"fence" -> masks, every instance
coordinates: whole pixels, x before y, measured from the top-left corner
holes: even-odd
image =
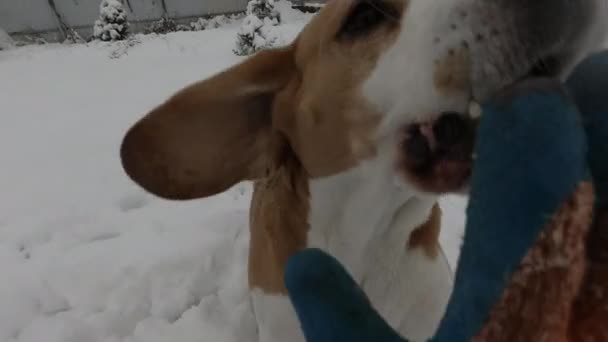
[[[63,24],[79,33],[84,38],[91,36],[93,23],[99,17],[99,7],[101,0],[0,0],[0,27],[15,37],[30,35],[41,36],[48,40],[59,40],[65,37]],[[199,17],[213,14],[228,13],[242,11],[246,8],[247,0],[123,0],[129,11],[129,20],[134,24],[153,21],[166,16],[174,19]]]

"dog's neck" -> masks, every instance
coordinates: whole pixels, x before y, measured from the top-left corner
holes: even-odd
[[[375,158],[361,163],[355,167],[330,177],[310,180],[294,155],[283,156],[279,167],[265,178],[256,182],[251,210],[251,241],[249,273],[250,287],[260,288],[267,293],[284,293],[283,270],[289,257],[301,249],[314,247],[323,249],[338,258],[358,281],[370,276],[369,272],[381,265],[394,265],[395,261],[407,252],[411,233],[430,219],[436,200],[435,196],[427,197],[404,187],[404,183],[397,179],[387,154],[380,154],[386,161]],[[373,256],[374,261],[370,265],[368,256]]]
[[[361,164],[347,172],[328,178],[310,181],[310,226],[307,236],[307,246],[320,248],[330,253],[343,263],[357,281],[369,276],[370,268],[376,268],[382,264],[388,265],[407,251],[411,234],[428,220],[436,201],[436,197],[422,195],[411,189],[403,188],[403,182],[398,181],[390,163],[383,163],[373,160]],[[375,260],[369,262],[370,255]]]

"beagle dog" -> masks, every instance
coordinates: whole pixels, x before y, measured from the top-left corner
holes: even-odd
[[[303,336],[283,282],[284,267],[291,254],[308,247],[321,248],[336,257],[356,279],[382,316],[400,333],[413,340],[424,340],[433,335],[444,313],[452,289],[452,273],[438,242],[442,216],[437,197],[444,193],[466,191],[474,159],[473,150],[479,105],[498,90],[528,76],[564,77],[581,58],[597,46],[603,31],[608,0],[330,0],[290,46],[264,51],[208,79],[186,87],[141,119],[127,133],[120,149],[123,166],[129,176],[145,190],[169,200],[191,200],[215,195],[242,181],[254,181],[250,218],[249,286],[261,342],[303,342]]]

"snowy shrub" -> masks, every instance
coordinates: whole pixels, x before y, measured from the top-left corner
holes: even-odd
[[[241,56],[250,55],[260,50],[277,46],[280,42],[280,38],[275,27],[280,24],[281,19],[279,14],[274,8],[274,0],[250,0],[247,7],[247,14],[237,35],[236,47],[234,53]]]
[[[14,43],[12,39],[8,34],[7,32],[0,28],[0,51],[4,50],[8,50],[8,49],[13,47]]]
[[[144,33],[148,34],[153,33],[160,34],[164,34],[177,31],[177,25],[174,20],[164,17],[159,20],[153,22],[148,25],[144,31]]]
[[[232,16],[220,15],[208,19],[204,18],[200,18],[196,21],[190,24],[192,31],[200,31],[204,30],[220,28],[232,23],[238,16]]]
[[[93,34],[94,38],[106,41],[124,40],[128,34],[129,25],[127,21],[127,13],[121,0],[102,0],[100,7],[100,18],[95,22]]]
[[[209,20],[204,18],[197,18],[199,19],[195,21],[190,23],[190,24],[192,31],[199,31],[206,30],[208,26]]]
[[[158,34],[166,34],[171,32],[184,31],[190,31],[192,27],[185,25],[177,24],[174,20],[166,17],[164,17],[159,20],[152,22],[143,32],[147,34],[153,33]]]
[[[178,24],[176,27],[176,31],[192,31],[192,28],[188,25],[182,24]]]
[[[292,1],[292,8],[300,11],[306,13],[316,13],[320,11],[320,10],[324,5],[324,3],[315,1],[310,2],[306,1]]]
[[[261,20],[263,20],[266,18],[270,18],[274,23],[275,19],[277,26],[281,20],[279,12],[275,10],[275,0],[249,0],[247,7],[246,15],[254,15]]]

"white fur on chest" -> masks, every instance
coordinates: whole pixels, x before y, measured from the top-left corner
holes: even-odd
[[[282,342],[286,341],[293,342],[304,342],[305,340],[297,316],[289,298],[285,295],[273,294],[267,294],[259,289],[252,289],[251,294],[252,304],[258,327],[258,342]]]
[[[397,179],[389,163],[384,163],[374,160],[335,177],[312,181],[311,186],[311,205],[310,228],[307,247],[322,249],[334,256],[343,264],[368,295],[373,305],[392,327],[411,340],[422,341],[433,335],[444,313],[451,290],[452,276],[447,262],[443,256],[431,260],[420,248],[414,249],[408,248],[409,236],[418,226],[427,220],[436,198],[417,195]],[[259,290],[253,290],[252,297],[255,312],[258,322],[260,342],[304,341],[295,312],[287,296],[265,294]]]
[[[370,270],[365,261],[369,260],[370,253],[379,248],[385,250],[386,258],[398,251],[404,251],[410,233],[418,226],[426,220],[434,203],[433,199],[422,201],[414,198],[409,190],[403,188],[404,184],[395,178],[395,171],[389,167],[390,163],[385,163],[377,159],[363,163],[345,173],[333,177],[312,181],[310,186],[311,202],[310,229],[308,235],[308,247],[323,249],[338,259],[348,270],[356,280],[361,280]],[[401,224],[395,225],[397,213],[407,207],[416,207],[416,210],[409,210],[410,216],[400,218]],[[393,240],[387,239],[390,235]]]
[[[426,255],[422,249],[410,249],[408,244],[411,233],[427,220],[436,201],[435,197],[421,195],[406,186],[397,176],[388,158],[391,153],[382,153],[388,159],[384,161],[378,159],[366,162],[344,174],[311,182],[311,206],[310,229],[308,236],[308,247],[323,249],[339,260],[363,288],[374,306],[393,327],[411,339],[425,339],[433,334],[444,312],[451,290],[452,275],[447,262],[443,256],[433,259]]]

